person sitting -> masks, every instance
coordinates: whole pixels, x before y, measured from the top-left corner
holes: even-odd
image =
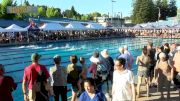
[[[14,91],[16,89],[17,85],[14,81],[12,77],[8,76],[4,76],[5,70],[3,65],[1,63],[0,65],[0,101],[13,101],[13,98],[11,94],[13,90]]]
[[[93,79],[92,78],[89,78],[85,79],[84,83],[84,87],[85,91],[80,95],[79,101],[107,101],[105,96],[102,92],[95,90],[95,84]]]

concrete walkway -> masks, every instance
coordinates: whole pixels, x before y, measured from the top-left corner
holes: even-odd
[[[141,87],[140,88],[141,94],[140,92],[140,96],[138,99],[136,96],[136,101],[180,101],[179,95],[179,91],[173,88],[173,86],[171,86],[170,97],[170,99],[165,98],[167,97],[167,93],[165,91],[164,94],[164,99],[159,98],[161,97],[161,96],[159,92],[157,92],[157,88],[155,87],[151,87],[150,90],[150,97],[146,97],[146,88],[143,80],[143,83]],[[108,101],[112,101],[111,97],[109,95],[106,90],[107,87],[106,82],[103,86],[103,91],[105,95],[108,100]],[[109,93],[111,93],[111,90],[112,86],[110,82],[109,83]],[[135,84],[137,84],[137,78],[135,75]],[[78,98],[77,101],[79,101]],[[68,101],[70,101],[69,99]]]

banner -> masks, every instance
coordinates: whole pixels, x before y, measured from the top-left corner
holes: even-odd
[[[16,14],[21,13],[37,13],[38,11],[37,7],[31,6],[7,6],[7,13],[12,13]]]

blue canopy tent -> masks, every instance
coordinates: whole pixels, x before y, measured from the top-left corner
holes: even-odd
[[[39,27],[38,26],[34,24],[31,24],[28,26],[24,28],[27,29],[27,39],[28,37],[27,41],[29,42],[29,32],[31,32],[35,34],[36,33],[40,31]]]

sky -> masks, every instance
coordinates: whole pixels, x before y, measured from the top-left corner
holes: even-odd
[[[113,16],[120,14],[121,11],[123,17],[128,16],[130,16],[132,12],[132,1],[134,0],[113,0],[114,1],[112,4],[112,0],[28,0],[29,3],[31,4],[40,5],[44,5],[52,7],[59,8],[63,11],[67,9],[69,9],[73,6],[78,13],[83,14],[88,14],[96,11],[102,14],[107,14],[112,15],[112,6],[113,8]],[[176,0],[177,2],[177,7],[180,8],[180,0]],[[24,2],[24,0],[17,0],[17,3],[20,4],[22,3],[20,2]],[[112,5],[113,3],[113,7]]]

